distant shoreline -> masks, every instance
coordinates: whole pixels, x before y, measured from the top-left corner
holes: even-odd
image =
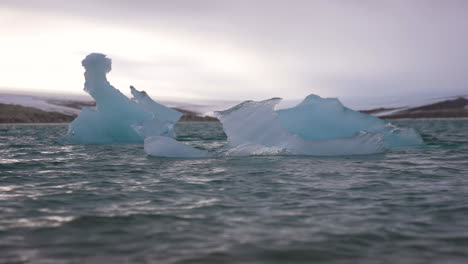
[[[442,121],[447,120],[467,120],[468,122],[468,117],[447,117],[443,118],[439,117],[425,117],[421,118],[390,118],[392,119],[386,118],[381,118],[385,120],[398,121],[410,121],[429,120],[438,120]],[[48,123],[42,122],[34,122],[28,123],[23,122],[19,123],[0,123],[0,126],[5,125],[58,125],[68,125],[72,122],[52,122]],[[221,123],[218,121],[179,121],[176,123]]]
[[[58,122],[42,123],[36,122],[26,123],[22,122],[24,123],[0,123],[0,127],[2,125],[68,125],[72,122]],[[176,123],[221,123],[218,121],[179,121]]]
[[[0,104],[0,124],[18,124],[25,123],[23,124],[48,123],[58,123],[67,124],[72,122],[77,116],[76,114],[68,114],[56,112],[50,112],[39,109],[32,107],[25,106],[13,104]],[[183,109],[175,108],[175,109],[183,114],[179,121],[180,122],[220,122],[217,118],[209,116],[201,116],[197,113]],[[84,106],[89,107],[89,104]]]
[[[382,118],[382,119],[396,121],[404,121],[409,120],[407,121],[426,120],[468,120],[468,117],[422,117],[420,118],[394,118],[390,119],[386,118]]]
[[[360,112],[388,120],[463,120],[468,119],[468,98],[460,97],[452,100],[447,100],[431,104],[415,107],[377,108],[366,110],[361,110]],[[10,104],[0,103],[0,124],[67,124],[73,121],[77,117],[77,113],[84,107],[95,107],[95,102],[67,101],[51,100],[47,103],[64,107],[65,106],[76,110],[71,113],[66,113],[54,111],[45,111],[34,107],[15,104]],[[173,108],[183,114],[178,122],[220,122],[217,118],[210,116],[203,116],[196,112],[177,107]]]

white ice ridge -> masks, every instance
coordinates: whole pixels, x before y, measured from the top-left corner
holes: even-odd
[[[343,106],[338,99],[331,98],[325,99],[315,95],[309,95],[297,106],[287,109],[275,111],[275,106],[281,101],[280,97],[260,102],[250,101],[244,102],[228,110],[217,112],[218,117],[222,123],[224,130],[228,137],[228,144],[233,148],[227,153],[243,155],[259,155],[263,150],[270,153],[286,153],[300,155],[340,155],[369,154],[382,152],[387,148],[422,144],[422,139],[414,130],[398,128],[381,119],[349,109]]]

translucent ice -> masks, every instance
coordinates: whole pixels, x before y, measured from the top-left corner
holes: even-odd
[[[301,103],[295,107],[288,109],[276,111],[274,109],[281,99],[277,98],[259,102],[249,101],[244,102],[226,111],[217,112],[218,117],[222,123],[224,130],[228,137],[228,144],[234,148],[228,152],[236,154],[253,154],[257,155],[261,152],[272,153],[283,153],[309,155],[338,155],[367,154],[383,152],[386,147],[421,144],[422,140],[418,134],[412,130],[397,128],[378,118],[350,110],[342,105],[337,99],[324,99],[314,95],[310,95]]]
[[[194,158],[202,158],[211,156],[209,152],[202,150],[194,148],[188,145],[178,141],[172,138],[160,136],[153,136],[145,139],[144,144],[144,150],[148,155],[166,157]]]
[[[328,140],[351,137],[357,133],[363,131],[371,133],[383,133],[384,137],[384,147],[389,148],[423,144],[422,137],[412,129],[404,128],[399,128],[384,120],[373,116],[352,110],[342,105],[340,101],[336,98],[322,98],[313,94],[308,96],[299,104],[292,108],[277,111],[281,124],[290,132],[298,135],[305,140]]]
[[[85,69],[85,85],[84,90],[90,94],[96,101],[97,109],[88,108],[84,108],[76,119],[70,124],[68,133],[64,138],[74,143],[137,143],[143,142],[146,137],[153,136],[173,136],[173,125],[180,118],[182,114],[175,110],[168,108],[153,101],[144,91],[140,92],[131,86],[131,92],[133,96],[131,100],[124,95],[107,81],[106,74],[111,71],[111,60],[102,54],[91,53],[81,62]]]

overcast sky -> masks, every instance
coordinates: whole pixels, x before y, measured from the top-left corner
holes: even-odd
[[[81,60],[90,52],[106,53],[113,61],[113,69],[108,78],[115,87],[126,92],[131,84],[157,98],[255,100],[270,98],[276,96],[288,99],[301,98],[311,93],[323,96],[393,97],[438,96],[468,94],[468,1],[458,0],[348,0],[298,1],[220,0],[216,1],[190,0],[82,0],[78,1],[56,0],[0,0],[0,91],[22,91],[72,93],[83,93],[83,70]]]

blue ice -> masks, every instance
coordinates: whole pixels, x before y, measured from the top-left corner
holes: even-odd
[[[259,102],[247,101],[225,111],[216,112],[228,137],[229,149],[225,152],[229,155],[345,155],[380,153],[390,148],[423,144],[422,137],[411,128],[399,128],[384,120],[346,108],[336,98],[322,98],[316,95],[309,95],[297,106],[287,109],[275,111],[275,107],[282,99],[276,98]],[[210,153],[175,140],[174,125],[182,115],[180,112],[155,102],[143,91],[130,87],[132,98],[128,98],[109,83],[106,76],[111,70],[111,60],[103,54],[91,53],[81,62],[85,69],[85,89],[96,101],[96,109],[85,107],[76,119],[70,124],[68,133],[63,137],[72,143],[85,144],[120,143],[144,143],[144,150],[149,155],[169,157],[210,157]]]
[[[252,155],[282,153],[297,155],[351,155],[380,153],[389,148],[422,144],[422,139],[413,129],[399,128],[379,118],[351,110],[343,106],[339,100],[334,98],[322,98],[316,95],[309,95],[297,106],[287,109],[275,111],[276,106],[282,98],[273,98],[269,100],[257,102],[253,101],[246,101],[228,110],[217,112],[217,116],[223,124],[223,128],[228,137],[228,143],[231,147],[229,154]]]
[[[132,99],[128,98],[108,82],[106,76],[111,70],[111,60],[103,54],[95,53],[91,53],[81,62],[85,69],[85,81],[84,90],[92,96],[96,102],[96,109],[87,107],[82,110],[79,115],[69,126],[69,130],[64,139],[74,143],[85,144],[120,143],[143,143],[145,138],[151,136],[174,136],[173,127],[182,114],[175,110],[164,106],[155,102],[143,91],[139,91],[131,86]]]

